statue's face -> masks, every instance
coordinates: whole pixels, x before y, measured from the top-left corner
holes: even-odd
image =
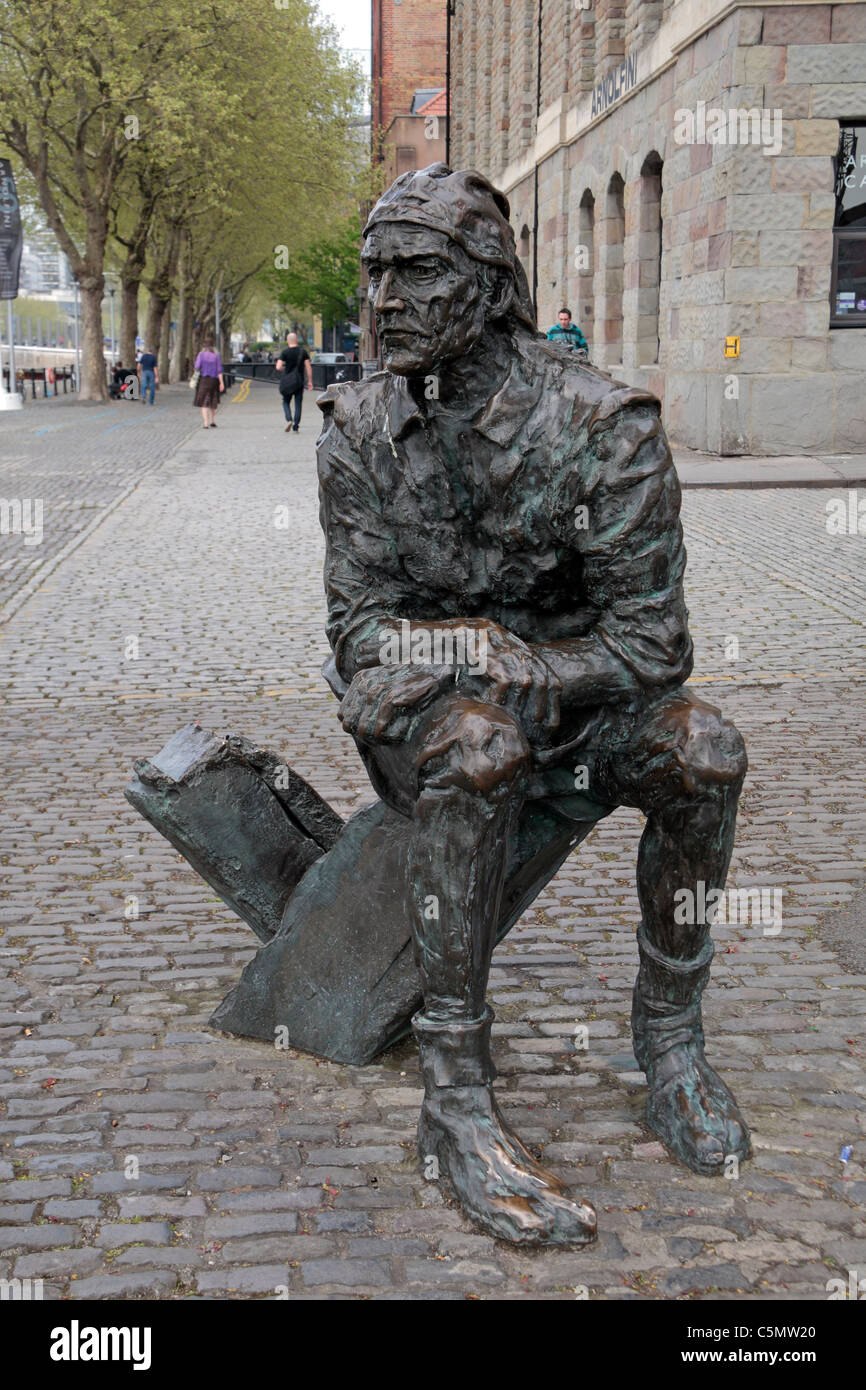
[[[427,374],[438,366],[463,355],[477,342],[484,328],[486,302],[474,260],[443,233],[406,223],[389,222],[376,225],[367,238],[361,255],[369,274],[369,300],[373,307],[385,366],[396,374],[409,376]]]

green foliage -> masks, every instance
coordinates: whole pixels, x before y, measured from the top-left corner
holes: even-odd
[[[283,308],[320,314],[326,325],[333,325],[354,314],[359,278],[359,233],[357,216],[353,216],[333,226],[329,233],[318,238],[306,247],[290,256],[287,268],[270,268],[262,274],[262,280],[271,290],[278,304]]]
[[[179,273],[200,317],[217,287],[226,291],[226,318],[280,243],[296,249],[304,239],[302,227],[319,224],[335,207],[350,204],[361,160],[351,121],[358,109],[363,74],[340,53],[336,32],[320,18],[313,0],[188,0],[151,0],[140,6],[117,0],[0,0],[0,154],[9,155],[24,199],[38,206],[83,285],[85,358],[95,376],[99,373],[98,306],[106,263],[129,269],[158,286],[162,295],[176,290]]]

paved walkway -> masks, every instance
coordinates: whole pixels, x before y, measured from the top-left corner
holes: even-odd
[[[733,1085],[755,1131],[755,1159],[729,1180],[700,1179],[670,1160],[642,1123],[644,1084],[631,1055],[627,1010],[636,963],[633,869],[641,818],[624,810],[600,824],[496,954],[491,982],[500,1101],[523,1137],[598,1206],[601,1239],[589,1252],[520,1254],[477,1233],[418,1172],[413,1140],[420,1091],[415,1047],[409,1041],[376,1065],[357,1070],[207,1032],[206,1020],[255,948],[251,934],[121,797],[134,758],[154,752],[186,720],[247,732],[278,748],[344,814],[371,799],[360,761],[317,670],[325,650],[313,446],[319,418],[308,395],[301,434],[285,435],[277,401],[254,390],[220,410],[218,431],[195,429],[167,462],[136,474],[137,485],[0,628],[2,772],[0,826],[0,1277],[43,1277],[47,1297],[357,1297],[606,1298],[827,1298],[827,1280],[866,1272],[866,1081],[863,1034],[866,975],[853,973],[821,936],[821,916],[852,901],[866,874],[863,707],[866,687],[863,536],[827,534],[824,491],[799,489],[687,492],[684,507],[697,687],[740,723],[751,755],[731,882],[783,893],[782,930],[741,923],[716,927],[718,950],[706,1003],[710,1055]],[[573,1050],[576,1025],[589,1027],[588,1051]],[[191,415],[178,391],[177,438]]]
[[[42,540],[37,544],[21,531],[0,533],[0,621],[10,615],[75,543],[97,525],[104,514],[128,495],[141,477],[158,464],[187,436],[201,416],[192,409],[189,387],[161,388],[152,407],[138,400],[101,405],[79,402],[74,394],[28,402],[21,412],[0,414],[0,498],[21,500],[29,515],[31,536],[36,518],[31,506],[37,499],[40,505]]]
[[[672,450],[681,483],[686,488],[706,487],[713,488],[823,487],[846,488],[866,483],[866,453],[846,455],[806,455],[767,457],[714,455],[674,445]]]

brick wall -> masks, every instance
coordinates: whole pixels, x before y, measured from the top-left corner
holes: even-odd
[[[372,117],[374,130],[386,131],[394,118],[409,113],[415,89],[444,87],[446,76],[446,0],[372,0]]]

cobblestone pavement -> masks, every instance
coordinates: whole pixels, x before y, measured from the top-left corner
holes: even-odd
[[[29,402],[21,412],[0,415],[0,496],[7,502],[14,499],[24,504],[24,529],[12,529],[13,521],[0,522],[0,617],[16,603],[25,587],[32,589],[47,570],[107,509],[123,499],[146,472],[160,463],[192,430],[201,417],[191,409],[189,387],[160,388],[153,407],[126,401],[103,406],[80,402],[73,394]],[[41,541],[34,541],[35,502],[41,503]]]
[[[344,814],[371,799],[364,773],[317,669],[325,651],[313,450],[319,417],[308,395],[301,434],[285,435],[276,399],[259,392],[220,410],[218,431],[195,431],[163,467],[143,468],[138,447],[127,450],[140,483],[15,613],[2,631],[2,815],[0,841],[0,1277],[43,1278],[46,1297],[535,1298],[827,1298],[827,1280],[866,1272],[866,1082],[863,1033],[866,976],[846,972],[820,934],[821,915],[849,901],[866,873],[863,706],[866,687],[863,536],[828,536],[823,490],[693,491],[684,500],[698,691],[721,704],[743,729],[751,756],[731,883],[783,891],[782,927],[733,923],[715,928],[717,954],[706,1004],[710,1056],[733,1086],[755,1132],[755,1158],[730,1179],[700,1179],[669,1159],[642,1122],[644,1084],[631,1055],[627,1009],[636,966],[634,864],[641,817],[623,809],[597,827],[495,955],[491,986],[499,1098],[522,1136],[599,1208],[600,1241],[587,1251],[518,1253],[477,1233],[418,1171],[413,1141],[420,1094],[415,1046],[409,1041],[375,1065],[357,1070],[209,1032],[205,1021],[255,948],[253,936],[121,797],[132,764],[194,716],[212,728],[242,730],[276,746]],[[58,467],[76,467],[89,457],[75,425],[58,448]],[[588,1025],[588,1050],[573,1046],[576,1024]]]

